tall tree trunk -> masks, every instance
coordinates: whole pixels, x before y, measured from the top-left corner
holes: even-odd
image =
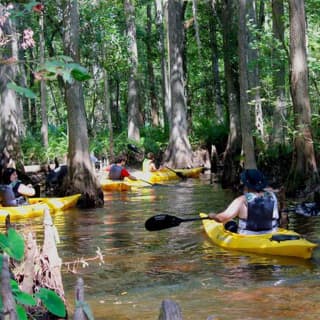
[[[66,194],[67,192],[75,193],[82,193],[82,197],[79,201],[82,206],[91,207],[99,206],[103,204],[101,197],[101,190],[96,179],[93,166],[89,156],[89,145],[84,100],[81,82],[75,81],[72,84],[68,83],[65,84],[65,97],[68,110],[69,143],[68,150],[68,163],[69,167],[68,174],[69,182],[67,179],[64,190]],[[65,14],[64,21],[65,25],[64,32],[64,46],[65,54],[73,58],[75,62],[79,63],[80,59],[79,48],[79,16],[77,0],[68,0],[64,2]]]
[[[138,74],[138,55],[136,34],[135,17],[135,11],[134,6],[131,0],[125,0],[124,5],[127,27],[127,36],[129,41],[129,45],[128,50],[130,57],[130,73],[128,83],[128,138],[134,141],[139,142],[140,138],[140,133],[139,126],[141,122],[141,117],[139,107]]]
[[[240,96],[240,110],[241,124],[242,142],[242,146],[244,157],[244,168],[256,168],[256,162],[254,149],[254,145],[252,135],[252,131],[250,117],[250,108],[248,98],[248,74],[247,76],[248,65],[247,61],[248,57],[248,33],[246,21],[247,11],[247,6],[246,8],[247,0],[239,0],[239,22],[238,35],[239,57],[239,74]]]
[[[196,41],[197,45],[198,53],[199,60],[201,60],[201,43],[199,31],[199,27],[197,17],[197,0],[192,0],[192,8],[193,18],[194,24],[193,22],[195,33]]]
[[[254,42],[258,42],[259,40],[256,33],[255,35],[253,32],[247,30],[248,32],[248,40],[249,44],[248,49],[248,60],[251,65],[249,72],[248,71],[249,95],[250,104],[254,105],[254,113],[255,127],[260,136],[263,142],[265,139],[264,126],[263,119],[262,102],[261,97],[260,88],[259,63],[258,65],[259,54],[258,49],[253,47]],[[260,28],[257,21],[257,11],[254,0],[247,1],[248,15],[251,24],[255,28]]]
[[[152,40],[152,21],[151,8],[151,4],[147,4],[147,28],[146,33],[147,33],[146,37],[147,37],[146,43],[147,51],[147,63],[148,75],[149,91],[151,110],[151,122],[154,127],[158,127],[159,125],[159,114],[157,96],[156,90],[154,73],[153,66],[152,61],[153,63]]]
[[[1,164],[7,165],[9,161],[19,169],[23,169],[23,167],[20,144],[20,134],[19,134],[22,123],[22,110],[17,96],[15,91],[6,87],[12,81],[18,84],[17,82],[18,68],[18,45],[16,36],[17,34],[13,21],[8,18],[0,26],[0,35],[2,39],[6,39],[7,41],[6,45],[1,48],[0,55],[1,60],[6,61],[6,63],[1,63],[0,66],[0,148]],[[6,10],[4,6],[0,4],[0,12]]]
[[[239,181],[239,169],[240,163],[239,154],[241,154],[241,147],[242,139],[241,135],[240,116],[239,93],[239,85],[237,80],[239,77],[237,71],[239,67],[235,58],[236,55],[237,45],[236,41],[237,37],[236,5],[233,1],[228,0],[224,0],[222,10],[223,37],[225,82],[227,98],[229,119],[229,133],[227,145],[223,155],[223,170],[221,179],[221,183],[224,188],[238,185]]]
[[[168,22],[167,21],[167,1],[163,5],[163,0],[155,0],[156,10],[156,24],[158,32],[159,37],[158,44],[158,48],[160,52],[161,58],[160,56],[161,62],[161,78],[162,98],[163,120],[163,127],[169,127],[171,123],[171,100],[169,81],[168,68],[166,56],[165,36],[164,25],[164,21]],[[163,18],[166,17],[166,19]]]
[[[224,121],[223,116],[222,102],[221,91],[220,79],[219,70],[218,51],[217,38],[217,30],[216,26],[218,22],[217,15],[217,11],[215,7],[213,1],[211,7],[212,14],[209,21],[210,27],[211,52],[212,56],[212,72],[214,81],[213,82],[213,91],[215,103],[215,108],[217,120],[220,124]],[[228,50],[230,48],[225,48]],[[227,28],[230,26],[226,26]]]
[[[294,113],[295,117],[294,122],[296,133],[294,140],[294,149],[292,166],[290,172],[287,183],[287,189],[289,193],[296,189],[304,189],[307,191],[311,191],[315,184],[319,182],[319,176],[314,151],[314,147],[311,128],[311,113],[308,89],[308,74],[306,48],[306,26],[304,0],[289,0],[290,20],[290,51],[291,73],[290,81],[291,87],[291,95],[293,103]]]
[[[47,98],[46,89],[46,83],[44,79],[41,79],[40,84],[40,89],[41,111],[41,117],[42,121],[41,126],[41,131],[43,144],[45,148],[48,148],[49,143],[48,138],[48,120],[47,113],[46,96]],[[40,28],[40,38],[39,42],[40,52],[40,64],[44,64],[45,60],[45,48],[44,27],[44,15],[42,11],[40,14],[39,22]]]
[[[283,60],[279,58],[278,50],[275,47],[273,61],[275,61],[275,64],[273,68],[274,72],[273,78],[274,78],[276,102],[274,110],[273,119],[273,134],[272,138],[275,145],[280,145],[284,143],[284,120],[286,116],[285,77],[285,64]],[[284,9],[283,0],[272,0],[272,10],[273,32],[276,42],[277,46],[284,43],[284,21],[283,23]]]
[[[188,138],[187,111],[186,106],[185,87],[183,71],[183,45],[184,41],[183,18],[183,8],[180,0],[168,0],[168,25],[169,45],[170,67],[170,82],[171,92],[172,112],[171,117],[172,121],[170,129],[170,133],[169,144],[165,153],[165,161],[170,167],[179,168],[188,167],[192,166],[192,152],[190,143]]]
[[[110,99],[110,94],[109,83],[108,74],[104,67],[103,69],[104,79],[104,101],[107,120],[108,129],[109,133],[109,148],[110,158],[114,160],[114,148],[113,131],[112,120],[110,103],[111,97]]]

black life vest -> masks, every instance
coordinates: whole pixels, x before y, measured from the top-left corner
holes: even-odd
[[[274,209],[277,204],[271,193],[266,193],[262,196],[256,196],[248,202],[247,200],[248,212],[246,220],[242,219],[241,218],[242,222],[245,222],[245,230],[253,231],[256,232],[272,230],[273,228],[277,227],[278,223],[278,219],[273,216]]]

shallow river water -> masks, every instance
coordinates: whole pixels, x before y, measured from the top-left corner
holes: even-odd
[[[165,213],[183,217],[197,217],[199,212],[218,211],[223,209],[234,196],[229,190],[223,190],[217,185],[210,185],[207,179],[189,180],[165,187],[155,186],[127,192],[105,193],[105,207],[93,210],[83,210],[75,209],[53,216],[61,241],[58,247],[59,254],[63,261],[63,282],[71,315],[74,307],[74,288],[78,277],[82,277],[85,284],[85,299],[92,311],[96,320],[104,319],[109,320],[158,319],[161,302],[165,299],[171,299],[178,303],[185,320],[204,320],[211,316],[221,320],[277,319],[320,319],[320,248],[315,249],[313,259],[286,258],[249,254],[227,251],[213,245],[207,238],[199,221],[182,223],[177,227],[155,232],[147,232],[143,226],[146,219],[156,214]],[[308,239],[320,244],[320,217],[304,217],[291,214],[289,228],[301,233]],[[41,220],[35,219],[33,223],[41,238]],[[97,247],[102,252],[104,262],[92,259],[96,256]]]

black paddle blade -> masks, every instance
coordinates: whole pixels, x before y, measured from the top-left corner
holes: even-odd
[[[156,231],[173,227],[180,225],[180,223],[184,221],[184,220],[174,216],[164,214],[160,214],[152,217],[146,220],[145,224],[145,228],[149,231]]]

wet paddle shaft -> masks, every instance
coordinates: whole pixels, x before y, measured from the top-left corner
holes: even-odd
[[[169,228],[178,226],[179,225],[183,222],[196,221],[205,219],[209,219],[209,217],[207,217],[199,218],[201,217],[183,219],[178,217],[166,214],[160,214],[150,217],[145,223],[145,228],[149,231],[157,231]]]

